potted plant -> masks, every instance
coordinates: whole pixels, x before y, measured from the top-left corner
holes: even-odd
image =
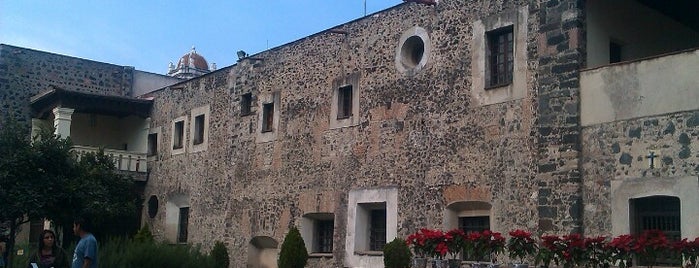
[[[477,263],[472,265],[472,267],[482,266],[481,261],[488,261],[495,264],[495,254],[503,252],[505,245],[505,238],[501,236],[501,234],[497,232],[493,232],[489,230],[485,230],[481,232],[473,232],[468,234],[468,241],[464,249],[469,255],[477,260]]]
[[[540,237],[540,246],[539,244],[535,260],[535,264],[537,265],[541,263],[543,267],[549,267],[553,261],[557,266],[559,264],[560,260],[561,253],[565,247],[562,242],[561,238],[557,236],[553,235],[545,235]]]
[[[683,267],[697,267],[697,261],[699,254],[699,236],[692,241],[685,238],[680,241],[676,242],[674,248],[680,255],[682,259],[683,263]]]
[[[513,260],[518,259],[519,262],[514,263],[513,266],[515,268],[526,268],[529,266],[525,261],[525,257],[532,256],[536,253],[537,245],[535,240],[531,238],[531,233],[523,230],[518,229],[513,231],[509,232],[510,237],[507,243],[507,248],[509,257]]]
[[[646,263],[650,267],[651,267],[657,264],[658,257],[663,256],[669,256],[669,242],[664,232],[659,230],[646,230],[637,237],[636,242],[633,248],[634,253],[637,255],[641,263]]]
[[[610,253],[611,259],[613,264],[621,268],[625,268],[631,266],[631,261],[633,254],[633,249],[635,242],[635,238],[631,235],[621,235],[614,238],[608,243],[607,247]]]
[[[429,244],[426,237],[425,232],[430,232],[430,230],[423,228],[412,234],[407,237],[406,242],[412,249],[414,253],[414,255],[412,267],[419,268],[425,268],[427,264],[427,259],[426,257],[428,253],[432,252],[432,245]]]
[[[449,231],[444,234],[447,247],[448,253],[452,258],[448,259],[448,264],[449,268],[456,268],[460,267],[461,260],[457,258],[458,254],[460,253],[466,242],[466,238],[465,234],[463,230],[458,228]]]
[[[573,267],[584,266],[584,264],[587,260],[585,244],[585,241],[582,235],[577,233],[572,234],[563,236],[561,240],[563,248],[560,255],[560,259],[564,267]]]
[[[608,249],[607,237],[603,236],[600,236],[592,238],[585,238],[585,250],[589,266],[594,267],[609,268],[611,260],[611,255]]]

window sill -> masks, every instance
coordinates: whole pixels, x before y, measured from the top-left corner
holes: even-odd
[[[274,131],[270,129],[271,130],[262,130],[261,133],[270,133]]]
[[[364,256],[383,256],[383,252],[381,251],[355,251],[355,255]]]
[[[487,86],[483,89],[487,91],[490,90],[495,90],[500,88],[504,88],[509,86],[513,83],[512,82],[508,82],[508,83],[494,85],[488,86]]]
[[[333,254],[331,253],[311,253],[307,256],[310,258],[333,258]]]

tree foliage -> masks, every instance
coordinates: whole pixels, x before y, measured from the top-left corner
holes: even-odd
[[[283,268],[302,268],[307,264],[308,255],[303,239],[300,234],[299,230],[295,227],[292,227],[289,231],[284,240],[282,244],[280,253],[278,261],[278,267]]]
[[[102,152],[84,155],[79,160],[72,150],[72,143],[70,139],[63,139],[53,134],[51,130],[43,130],[40,135],[31,140],[28,129],[6,119],[0,130],[0,204],[5,204],[0,211],[0,225],[5,225],[9,230],[9,238],[8,249],[12,249],[17,228],[22,224],[31,220],[45,218],[53,221],[56,225],[64,227],[64,242],[68,241],[66,236],[70,237],[72,222],[78,215],[91,217],[96,227],[97,235],[125,234],[123,221],[136,220],[138,199],[131,179],[116,172],[112,160]]]
[[[214,246],[210,254],[214,261],[215,265],[215,267],[220,268],[228,268],[230,262],[228,252],[226,247],[224,243],[220,241],[216,241]]]

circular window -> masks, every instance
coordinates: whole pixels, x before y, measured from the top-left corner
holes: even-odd
[[[428,33],[425,29],[416,26],[409,29],[402,34],[398,45],[396,48],[396,67],[400,73],[407,75],[413,75],[423,68],[427,62],[431,49]]]
[[[158,199],[155,195],[151,195],[148,201],[148,215],[150,218],[154,218],[157,215],[158,209],[159,204]]]
[[[401,55],[402,59],[401,60],[403,64],[410,68],[415,68],[419,64],[423,57],[424,53],[424,43],[420,37],[416,36],[411,36],[404,42],[401,48]]]

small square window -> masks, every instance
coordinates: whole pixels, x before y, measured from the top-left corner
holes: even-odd
[[[203,143],[204,139],[204,131],[205,119],[205,115],[202,114],[195,117],[194,122],[194,131],[193,144],[196,145]]]
[[[183,148],[184,132],[184,121],[177,121],[179,122],[175,122],[174,128],[173,139],[174,137],[173,144],[173,149],[179,149]]]
[[[609,45],[609,63],[617,63],[622,61],[622,46],[619,44],[615,42],[610,42]]]
[[[513,74],[513,67],[514,57],[513,53],[514,49],[513,30],[513,26],[510,26],[487,32],[486,35],[487,40],[486,83],[487,88],[499,87],[507,85],[512,82]]]
[[[348,118],[352,116],[352,106],[353,102],[352,93],[352,85],[347,85],[349,86],[340,87],[338,90],[337,100],[338,99],[337,119],[344,119]]]
[[[241,95],[240,106],[241,112],[240,110],[241,116],[250,115],[251,113],[252,99],[252,95],[251,93],[248,93]]]
[[[317,220],[316,223],[315,235],[317,248],[314,249],[314,252],[323,253],[331,253],[333,249],[333,240],[334,220]]]
[[[148,145],[147,156],[153,156],[157,155],[158,151],[158,134],[156,133],[150,133],[152,134],[148,134]]]
[[[273,131],[273,127],[274,107],[274,103],[267,103],[263,105],[262,128],[262,132],[269,132]]]
[[[386,245],[386,209],[372,209],[370,216],[370,236],[369,251],[382,251],[384,246]]]

